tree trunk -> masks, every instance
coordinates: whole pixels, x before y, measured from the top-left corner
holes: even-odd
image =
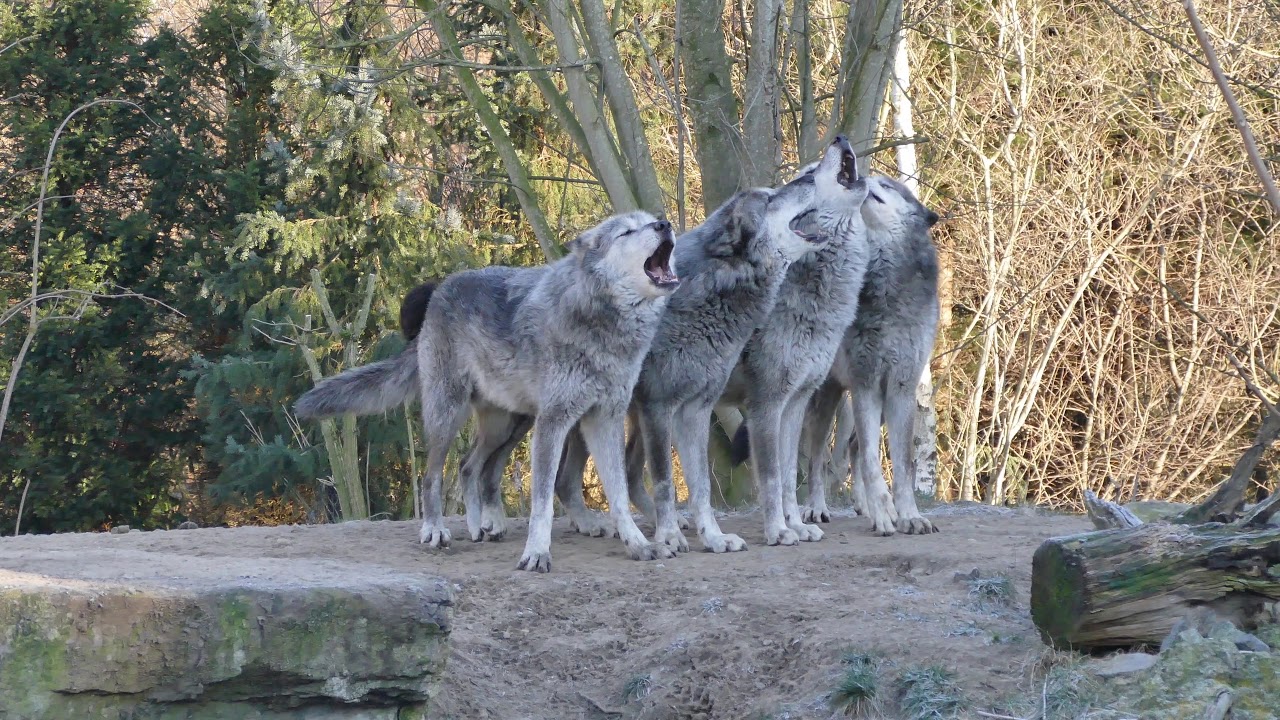
[[[1280,600],[1280,528],[1255,528],[1217,524],[1190,526],[1156,522],[1129,528],[1049,539],[1036,551],[1032,563],[1031,615],[1044,640],[1057,648],[1087,650],[1160,643],[1187,611],[1205,605],[1242,625],[1248,623],[1264,602]]]
[[[832,128],[845,132],[855,151],[860,155],[859,170],[865,173],[869,167],[869,159],[861,155],[874,145],[876,132],[894,57],[894,50],[902,20],[902,0],[851,0],[841,66],[841,79],[833,107]]]
[[[470,69],[455,65],[454,70],[465,95],[484,126],[502,161],[516,194],[523,213],[530,224],[546,259],[550,261],[560,256],[556,239],[532,189],[527,171],[510,137]],[[449,18],[434,0],[415,0],[418,7],[431,16],[434,30],[441,45],[449,55],[456,59],[463,60],[456,33]]]
[[[563,71],[571,103],[583,129],[600,174],[599,179],[603,184],[616,212],[628,212],[640,208],[640,203],[623,167],[604,115],[596,104],[596,99],[583,67],[573,67]],[[573,29],[567,0],[549,0],[546,4],[547,18],[561,61],[567,64],[581,61],[577,37]]]
[[[783,5],[782,0],[756,0],[754,12],[747,75],[744,91],[743,138],[745,150],[743,160],[744,175],[748,186],[771,186],[781,159],[781,142],[776,133],[778,114],[778,86],[776,77],[778,61],[778,31]]]
[[[622,65],[615,40],[601,0],[582,0],[580,6],[584,28],[600,64],[603,89],[614,119],[614,123],[623,153],[631,170],[632,185],[643,209],[658,215],[664,214],[665,204],[631,83]]]
[[[741,164],[741,137],[736,126],[739,116],[738,100],[733,90],[730,61],[726,51],[723,23],[724,0],[681,0],[677,8],[681,33],[676,39],[683,69],[683,82],[689,113],[692,119],[695,154],[701,175],[703,208],[707,216],[743,186],[743,176]]]

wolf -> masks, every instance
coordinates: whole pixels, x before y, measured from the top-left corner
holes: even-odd
[[[479,417],[497,413],[534,416],[532,500],[528,539],[517,569],[542,572],[551,570],[550,539],[554,483],[566,437],[577,424],[603,478],[616,527],[632,559],[671,558],[674,553],[665,544],[648,542],[628,513],[623,451],[625,414],[640,370],[667,301],[680,284],[673,262],[674,238],[669,222],[639,211],[610,217],[570,241],[568,256],[539,268],[492,267],[455,273],[431,289],[419,332],[403,353],[395,358],[352,369],[325,379],[296,402],[299,417],[377,413],[398,405],[417,387],[421,394],[425,441],[428,447],[420,541],[432,547],[447,547],[452,537],[443,522],[441,496],[442,474],[448,447],[466,419],[468,407]]]
[[[746,418],[743,428],[750,434],[753,466],[764,516],[765,540],[768,545],[789,545],[822,539],[822,529],[803,522],[796,497],[796,476],[799,436],[808,400],[827,375],[845,333],[855,316],[870,253],[861,209],[868,195],[867,181],[859,177],[854,156],[846,141],[830,147],[818,165],[810,170],[818,183],[814,201],[816,231],[829,239],[824,246],[791,265],[772,312],[748,342],[721,402],[744,405]],[[823,182],[829,176],[836,182]]]
[[[711,416],[748,344],[773,314],[792,267],[823,251],[831,236],[820,229],[822,204],[857,182],[853,154],[845,137],[837,137],[819,165],[775,190],[754,189],[738,196],[678,243],[679,261],[697,286],[679,291],[670,301],[636,388],[634,404],[654,492],[657,526],[654,539],[682,551],[689,550],[675,510],[671,457],[673,439],[684,470],[694,524],[704,548],[715,553],[745,550],[747,545],[738,535],[722,533],[711,505],[708,453]],[[732,213],[723,230],[717,215],[726,210]],[[759,216],[759,223],[744,219]]]
[[[854,479],[861,487],[861,510],[872,519],[875,531],[884,536],[896,533],[925,534],[937,531],[937,527],[921,515],[914,496],[916,471],[912,449],[916,386],[932,354],[938,322],[938,261],[929,230],[940,220],[938,214],[924,206],[906,186],[890,177],[877,176],[867,179],[868,195],[861,212],[870,240],[871,253],[854,323],[848,328],[827,380],[815,395],[808,410],[809,500],[804,512],[805,520],[828,522],[831,516],[825,500],[824,474],[818,465],[838,402],[846,389],[852,394],[853,409]],[[880,431],[882,420],[887,429],[894,477],[894,493],[891,501],[880,460]]]
[[[710,415],[747,340],[769,312],[791,262],[825,243],[825,237],[805,231],[817,183],[812,172],[778,189],[760,188],[739,192],[714,211],[701,225],[679,237],[674,258],[683,282],[666,305],[660,327],[646,357],[633,396],[633,449],[637,431],[648,454],[656,498],[651,504],[642,482],[644,455],[627,450],[630,499],[656,523],[655,540],[682,552],[690,549],[681,529],[681,518],[675,513],[670,450],[674,439],[684,466],[699,535],[705,548],[716,553],[746,548],[740,536],[722,533],[710,507],[710,480],[706,463]],[[482,506],[481,533],[490,533],[489,500],[496,497],[501,465],[521,430],[521,421],[494,417],[479,435],[473,452],[469,456],[475,476],[464,469],[465,482],[479,476],[486,487],[479,493]],[[581,478],[586,456],[580,443],[571,442],[556,489],[580,533],[605,535],[611,530],[585,509],[581,497]],[[822,180],[835,183],[838,171],[822,174]],[[837,152],[831,162],[833,168],[841,163]]]

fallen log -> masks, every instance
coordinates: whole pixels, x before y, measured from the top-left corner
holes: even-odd
[[[1045,642],[1061,649],[1091,650],[1160,643],[1177,621],[1193,608],[1207,606],[1244,627],[1263,610],[1266,603],[1280,600],[1280,527],[1213,524],[1191,526],[1162,522],[1051,539],[1042,544],[1033,556],[1031,615]]]

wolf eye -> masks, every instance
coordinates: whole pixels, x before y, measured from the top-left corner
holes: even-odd
[[[868,193],[869,197],[877,202],[881,204],[885,204],[884,200],[874,193]]]

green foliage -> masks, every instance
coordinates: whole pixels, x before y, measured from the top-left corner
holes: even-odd
[[[294,342],[312,345],[327,375],[342,368],[341,349],[355,342],[360,363],[397,352],[399,298],[419,281],[479,264],[536,262],[536,244],[519,229],[517,204],[504,185],[478,184],[459,194],[431,172],[461,146],[472,173],[488,177],[502,172],[451,85],[404,71],[400,46],[380,40],[393,31],[384,5],[352,3],[346,16],[317,19],[302,3],[218,0],[182,35],[160,26],[142,33],[151,9],[145,0],[70,0],[54,5],[22,3],[0,6],[0,48],[28,37],[0,54],[0,97],[22,100],[0,104],[0,213],[6,253],[0,254],[0,307],[10,307],[30,290],[30,258],[40,171],[55,129],[70,111],[96,98],[115,98],[140,106],[101,105],[82,112],[66,126],[51,168],[41,247],[40,288],[102,292],[127,288],[166,305],[133,298],[41,304],[43,322],[18,380],[0,455],[0,533],[12,526],[24,484],[31,481],[22,527],[36,533],[125,523],[142,527],[173,524],[199,495],[224,504],[265,494],[314,497],[328,466],[317,428],[295,423],[286,409],[313,381]],[[373,510],[403,516],[408,509],[410,466],[405,417],[393,413],[360,421],[361,454]],[[311,270],[320,269],[335,313],[345,322],[354,314],[367,273],[379,275],[367,330],[358,337],[330,332],[308,283]],[[0,383],[20,347],[25,318],[17,317],[0,332]],[[533,131],[537,124],[517,110],[509,120]]]
[[[142,108],[103,104],[80,113],[65,127],[50,169],[41,246],[40,288],[116,293],[122,288],[160,299],[190,317],[202,313],[202,300],[174,290],[190,281],[183,267],[185,238],[216,221],[220,211],[208,192],[214,175],[199,149],[212,139],[207,125],[196,117],[193,88],[207,76],[196,64],[179,62],[187,43],[164,29],[144,39],[139,32],[149,10],[142,0],[74,0],[49,7],[41,3],[12,4],[0,20],[0,47],[29,37],[0,56],[0,96],[21,101],[0,104],[0,144],[10,151],[0,155],[0,210],[14,222],[0,227],[8,252],[0,256],[0,306],[7,306],[29,293],[31,252],[41,171],[55,129],[71,111],[97,98],[130,99]],[[0,529],[12,524],[21,488],[31,480],[24,527],[36,531],[87,529],[106,523],[155,524],[171,519],[177,503],[170,491],[191,465],[197,436],[181,376],[188,344],[199,343],[218,329],[212,322],[194,328],[163,306],[134,299],[101,300],[82,305],[80,298],[41,304],[42,325],[17,382],[0,458]],[[0,357],[6,377],[23,335],[24,318],[16,318],[0,333]]]
[[[832,708],[848,715],[859,716],[871,714],[879,707],[878,696],[878,675],[881,662],[879,657],[863,653],[849,652],[842,659],[843,671],[831,696],[830,701]]]
[[[911,720],[940,720],[957,717],[965,705],[963,693],[955,680],[954,674],[940,666],[932,665],[905,670],[898,679],[899,702],[904,718]]]

